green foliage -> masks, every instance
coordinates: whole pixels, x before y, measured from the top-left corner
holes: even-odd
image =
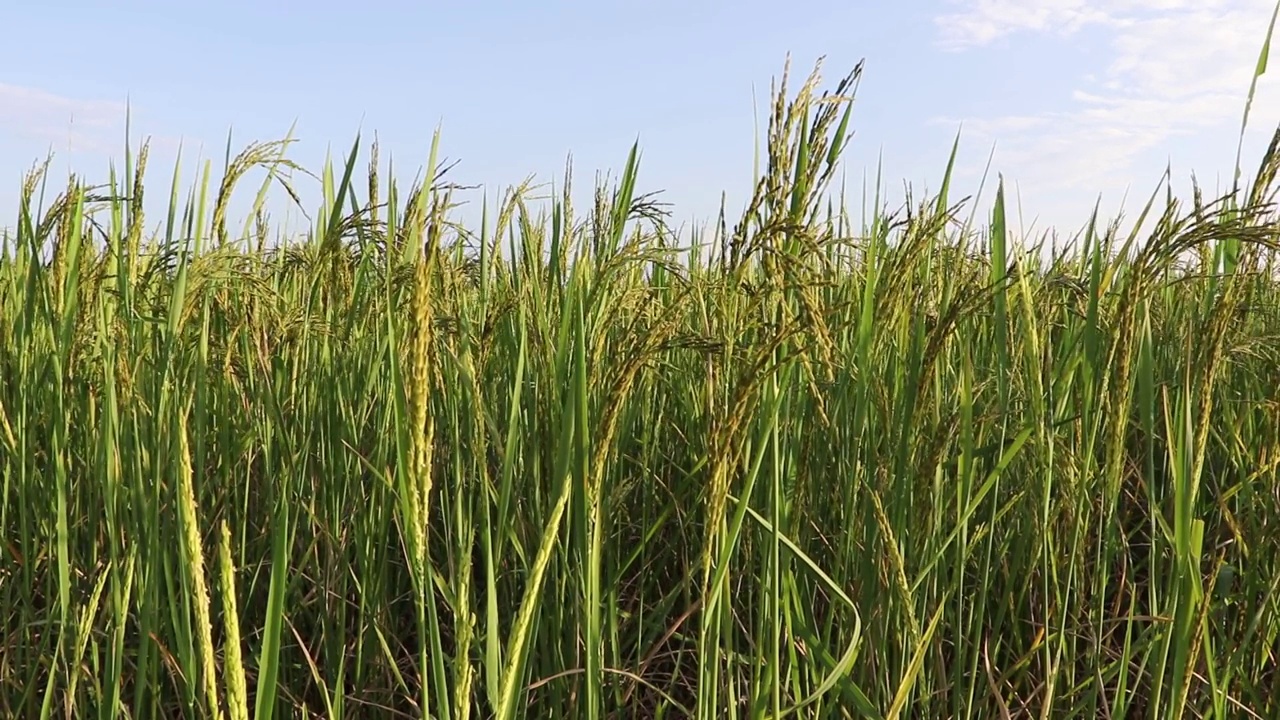
[[[517,718],[1280,717],[1280,546],[1274,542],[1280,462],[1280,223],[1270,204],[1280,151],[1273,143],[1252,188],[1214,203],[1148,205],[1154,228],[1143,238],[1090,222],[1078,252],[1056,254],[1010,237],[1001,182],[987,228],[959,222],[949,159],[940,196],[855,224],[832,200],[858,69],[824,95],[815,75],[793,95],[777,88],[759,181],[740,222],[680,248],[652,196],[640,194],[638,148],[584,219],[575,219],[568,187],[539,214],[522,186],[503,196],[475,234],[451,221],[453,191],[433,149],[425,181],[406,192],[382,180],[375,145],[364,199],[354,177],[360,140],[339,168],[323,168],[324,206],[305,241],[274,239],[261,207],[272,182],[288,187],[286,142],[251,146],[229,162],[211,205],[209,168],[184,204],[175,171],[164,234],[143,242],[144,145],[103,193],[76,180],[41,212],[42,173],[27,178],[18,228],[0,262],[0,712],[5,717],[352,717]],[[239,178],[256,165],[269,171],[240,235],[228,231],[227,204]]]

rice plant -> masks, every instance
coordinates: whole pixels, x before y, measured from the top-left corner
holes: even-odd
[[[952,197],[953,151],[938,194],[856,223],[836,192],[860,66],[824,93],[817,71],[794,92],[784,75],[774,91],[764,157],[751,200],[739,218],[680,239],[654,196],[640,193],[638,148],[584,210],[571,206],[571,176],[544,202],[527,185],[511,189],[470,229],[455,222],[457,195],[434,147],[421,183],[398,188],[371,146],[366,184],[356,180],[364,144],[319,174],[325,198],[305,239],[278,236],[263,199],[290,182],[289,140],[247,146],[217,179],[208,165],[188,193],[175,167],[160,232],[146,232],[147,146],[125,149],[123,171],[96,187],[75,176],[46,204],[49,177],[39,168],[22,185],[21,217],[0,261],[0,715],[7,717],[234,718],[1143,718],[1280,716],[1280,546],[1271,539],[1280,520],[1280,221],[1274,209],[1280,133],[1247,186],[1214,201],[1153,193],[1140,235],[1094,217],[1069,251],[1010,235],[1001,180],[992,201]],[[232,194],[257,191],[254,213],[238,232],[227,217]],[[241,186],[255,167],[268,170],[257,190]]]

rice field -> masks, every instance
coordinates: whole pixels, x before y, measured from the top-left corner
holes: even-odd
[[[101,185],[31,173],[0,266],[0,716],[18,718],[1055,718],[1280,718],[1280,218],[1273,207],[1280,148],[1275,142],[1237,192],[1217,199],[1152,194],[1141,233],[1095,216],[1071,247],[1058,250],[1011,234],[1001,180],[980,199],[957,196],[947,163],[940,192],[858,221],[836,199],[859,68],[824,92],[819,77],[776,88],[755,192],[746,210],[681,240],[655,197],[638,193],[638,151],[587,208],[573,208],[569,177],[544,201],[523,185],[494,200],[477,227],[455,223],[457,193],[434,147],[421,184],[397,188],[373,147],[357,140],[348,158],[319,172],[325,196],[306,238],[285,238],[264,211],[241,226],[227,216],[232,193],[264,200],[295,174],[286,141],[252,144],[216,173],[157,187],[141,145]],[[144,189],[169,195],[167,217],[143,217]]]

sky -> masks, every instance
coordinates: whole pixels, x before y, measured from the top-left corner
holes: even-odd
[[[954,193],[975,195],[987,168],[1005,178],[1015,232],[1075,234],[1099,201],[1104,215],[1137,211],[1170,169],[1176,192],[1186,196],[1193,172],[1208,195],[1230,187],[1245,100],[1275,0],[925,0],[884,4],[830,0],[613,3],[549,1],[543,3],[233,0],[215,3],[45,1],[4,3],[0,19],[7,32],[0,48],[0,227],[15,225],[20,179],[33,164],[54,153],[52,192],[72,169],[93,183],[107,180],[110,161],[122,162],[129,110],[133,142],[150,137],[149,203],[152,222],[159,222],[180,147],[182,187],[189,187],[206,158],[220,171],[229,132],[234,149],[295,133],[289,157],[317,171],[329,153],[344,158],[357,134],[378,144],[405,184],[425,166],[436,128],[455,183],[481,186],[460,196],[472,212],[526,178],[559,183],[569,156],[584,199],[598,173],[620,172],[633,141],[641,145],[640,192],[661,191],[678,225],[711,221],[725,192],[731,214],[740,211],[750,189],[754,147],[762,138],[770,87],[791,55],[793,82],[799,84],[822,56],[826,88],[864,60],[844,172],[854,211],[879,171],[892,210],[909,184],[916,199],[938,189],[953,141],[961,136]],[[1280,119],[1279,66],[1261,80],[1244,148],[1244,177],[1252,176]],[[310,212],[320,191],[315,180],[297,180]],[[979,215],[990,213],[993,179],[976,200]],[[247,209],[257,183],[242,188],[232,209]]]

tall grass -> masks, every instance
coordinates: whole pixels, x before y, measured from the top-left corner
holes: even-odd
[[[323,168],[324,204],[307,239],[277,243],[262,201],[289,168],[287,141],[249,146],[216,179],[208,165],[185,197],[176,169],[161,233],[144,235],[145,144],[100,188],[75,178],[46,206],[44,173],[26,178],[18,227],[0,260],[0,714],[6,717],[869,718],[931,717],[1279,717],[1280,457],[1280,222],[1272,208],[1280,144],[1272,143],[1251,186],[1214,202],[1151,198],[1144,237],[1093,219],[1074,251],[1053,255],[1009,237],[1002,182],[983,223],[960,222],[966,202],[951,198],[952,154],[940,194],[856,225],[833,199],[859,68],[823,94],[816,74],[797,90],[775,87],[765,155],[753,198],[738,222],[695,235],[697,251],[679,246],[655,198],[639,193],[637,150],[579,218],[568,182],[540,213],[526,186],[510,191],[474,231],[454,224],[455,192],[432,152],[424,182],[401,192],[372,150],[364,187],[358,187],[359,139],[343,165]],[[253,168],[269,170],[243,231],[228,227],[227,203]]]

